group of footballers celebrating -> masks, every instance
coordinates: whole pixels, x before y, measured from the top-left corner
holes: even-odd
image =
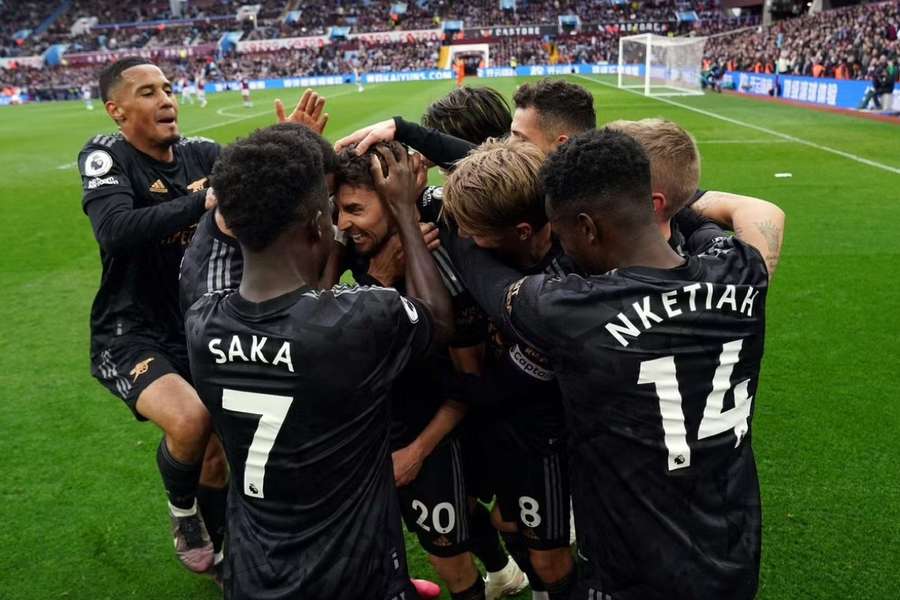
[[[104,68],[99,80],[102,99],[119,132],[92,137],[79,156],[84,205],[100,247],[103,278],[91,312],[92,374],[143,420],[151,420],[165,433],[157,452],[178,557],[189,570],[214,576],[231,599],[411,600],[431,591],[409,577],[401,519],[418,540],[453,599],[493,599],[531,587],[533,599],[623,600],[753,598],[758,586],[761,534],[759,487],[751,444],[751,426],[763,348],[766,293],[781,250],[785,214],[768,201],[699,188],[700,158],[694,139],[675,123],[666,120],[616,121],[598,129],[592,94],[565,80],[544,80],[519,86],[512,111],[503,96],[488,88],[459,88],[425,108],[421,126],[398,117],[363,128],[333,145],[323,139],[325,98],[308,90],[290,115],[276,102],[277,123],[222,148],[207,139],[180,137],[172,85],[157,67],[143,58],[125,58]],[[426,185],[431,166],[444,171],[444,187]],[[348,270],[357,285],[338,283]]]

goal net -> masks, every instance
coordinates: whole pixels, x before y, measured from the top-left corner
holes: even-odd
[[[652,34],[641,34],[619,38],[618,87],[642,90],[645,95],[668,96],[703,94],[700,82],[705,37],[669,37]]]

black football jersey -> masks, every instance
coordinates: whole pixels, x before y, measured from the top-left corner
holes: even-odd
[[[570,439],[570,468],[580,557],[587,564],[583,582],[598,598],[618,593],[637,598],[752,598],[758,586],[761,529],[759,487],[751,443],[751,425],[763,350],[767,272],[759,252],[737,240],[720,237],[698,256],[688,258],[683,266],[668,270],[637,267],[615,270],[600,276],[533,276],[524,278],[466,243],[454,254],[471,294],[507,332],[549,355],[561,387]]]
[[[547,355],[521,340],[506,335],[496,323],[490,320],[485,353],[485,376],[495,379],[489,389],[492,394],[500,393],[502,397],[492,399],[493,412],[496,419],[495,426],[513,428],[515,435],[541,440],[564,437],[563,409],[561,402],[561,394],[550,359]],[[552,276],[565,276],[569,265],[558,241],[554,236],[550,250],[538,264],[521,273],[525,275],[548,274]]]
[[[237,289],[240,284],[243,268],[242,253],[238,241],[222,232],[215,222],[215,209],[207,211],[201,218],[189,246],[185,251],[181,265],[179,283],[181,310],[186,311],[197,299],[210,292]]]
[[[226,598],[386,599],[408,579],[399,559],[400,522],[389,451],[389,395],[392,383],[411,357],[427,351],[433,330],[427,308],[391,289],[339,286],[322,292],[304,288],[263,303],[251,303],[235,292],[209,293],[196,302],[184,317],[193,382],[220,435],[231,470],[228,522],[230,541],[226,562]]]
[[[218,144],[202,138],[185,138],[173,146],[175,160],[171,163],[160,162],[138,151],[120,134],[96,136],[87,142],[77,158],[83,185],[83,209],[89,217],[99,244],[102,267],[101,282],[91,310],[92,352],[101,351],[115,337],[125,335],[146,336],[163,343],[184,344],[183,324],[178,299],[178,276],[180,263],[198,220],[203,213],[207,180],[219,152]]]
[[[432,353],[415,357],[395,384],[392,396],[392,448],[398,449],[406,446],[416,438],[431,420],[441,405],[451,396],[458,396],[453,381],[454,366],[446,350],[438,350]],[[463,287],[461,278],[457,272],[445,248],[441,247],[431,253],[451,298],[454,313],[455,333],[449,345],[457,347],[473,346],[482,342],[486,331],[486,322],[483,314]],[[445,224],[441,217],[443,196],[441,187],[427,187],[418,202],[421,221],[434,223],[439,226],[443,238]],[[351,243],[346,259],[347,265],[358,283],[378,285],[367,273],[369,258],[356,254]],[[404,294],[405,287],[402,281],[395,285]]]

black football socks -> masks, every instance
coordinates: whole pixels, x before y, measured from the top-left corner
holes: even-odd
[[[165,437],[162,438],[157,453],[157,463],[170,504],[178,509],[189,510],[194,507],[200,475],[203,463],[202,459],[194,464],[185,464],[172,457],[167,447]]]
[[[498,533],[491,522],[489,510],[479,502],[475,502],[475,509],[469,515],[471,528],[470,551],[481,561],[487,572],[497,572],[501,570],[507,565],[509,558],[501,545]]]
[[[216,488],[200,485],[197,490],[197,503],[211,539],[216,553],[221,552],[226,530],[226,515],[227,487]]]

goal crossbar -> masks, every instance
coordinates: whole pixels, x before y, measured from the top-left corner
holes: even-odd
[[[663,96],[702,95],[700,76],[705,38],[699,37],[669,37],[652,34],[639,34],[620,38],[617,77],[618,87],[626,89],[641,89],[645,95]]]

